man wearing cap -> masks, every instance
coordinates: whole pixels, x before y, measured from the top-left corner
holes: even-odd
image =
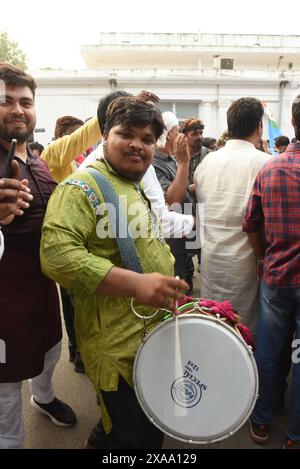
[[[166,202],[172,210],[180,210],[184,209],[189,210],[189,214],[192,214],[193,199],[188,189],[189,179],[189,168],[190,158],[187,138],[184,134],[179,134],[179,123],[177,117],[171,111],[165,111],[162,115],[165,126],[165,130],[157,143],[158,148],[156,150],[153,162],[157,177],[163,190]],[[169,237],[167,241],[175,258],[175,274],[183,279],[187,257],[187,251],[185,246],[186,240],[181,237],[177,239]]]

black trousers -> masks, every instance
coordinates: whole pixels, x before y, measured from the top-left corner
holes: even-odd
[[[101,418],[97,423],[88,439],[89,444],[95,448],[100,449],[161,449],[163,442],[164,434],[150,422],[142,410],[137,400],[134,390],[128,385],[124,379],[120,376],[118,390],[114,392],[109,392],[101,391],[102,397],[111,419],[113,428],[110,434],[106,434],[103,428]]]
[[[63,313],[65,324],[66,329],[69,341],[69,345],[70,355],[75,359],[75,354],[77,350],[77,346],[75,330],[74,323],[74,308],[69,295],[64,288],[60,287],[62,303],[63,307]]]

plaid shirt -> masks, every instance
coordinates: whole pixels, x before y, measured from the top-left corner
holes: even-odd
[[[257,175],[248,203],[246,214],[243,223],[243,232],[259,232],[264,225],[267,246],[264,262],[264,269],[263,280],[269,287],[300,287],[300,143],[289,144],[285,153],[271,159]]]

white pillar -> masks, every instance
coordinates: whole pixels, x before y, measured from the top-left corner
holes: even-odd
[[[227,110],[231,103],[229,100],[225,99],[221,99],[219,103],[218,114],[218,120],[219,126],[218,124],[219,131],[219,135],[226,130],[227,130]]]
[[[200,111],[200,118],[203,122],[205,126],[204,132],[204,136],[208,136],[208,137],[212,136],[212,103],[206,101],[202,103]]]

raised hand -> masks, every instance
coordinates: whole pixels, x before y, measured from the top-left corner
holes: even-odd
[[[174,143],[174,155],[179,164],[189,164],[190,159],[190,155],[189,151],[188,142],[187,136],[183,134],[179,134],[176,138],[176,139]]]

